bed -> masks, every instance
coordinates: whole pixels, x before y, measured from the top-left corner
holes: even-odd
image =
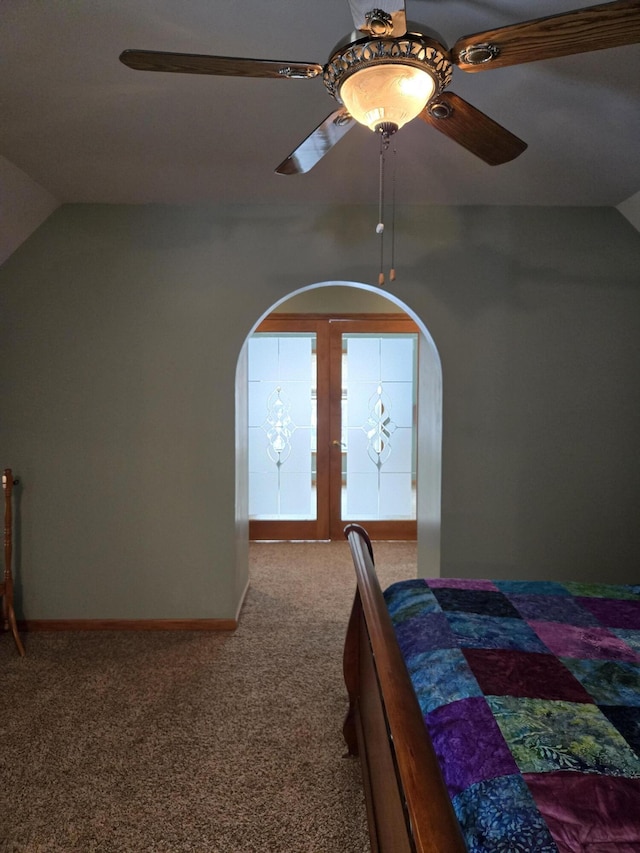
[[[372,853],[521,853],[631,853],[640,851],[640,586],[597,584],[449,579],[413,579],[394,584],[383,593],[376,577],[372,545],[364,528],[351,523],[345,530],[357,575],[357,589],[345,640],[344,673],[350,703],[343,730],[349,754],[360,755]]]

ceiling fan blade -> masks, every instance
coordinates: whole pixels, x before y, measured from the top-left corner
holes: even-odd
[[[616,2],[606,3],[462,37],[452,48],[451,55],[454,62],[464,71],[480,71],[523,63],[636,43],[640,42],[640,0],[616,0]]]
[[[312,78],[322,74],[322,66],[314,63],[294,62],[205,55],[138,50],[124,50],[119,59],[128,67],[137,70],[247,77],[280,78]]]
[[[365,33],[377,36],[390,36],[397,37],[405,35],[407,28],[405,5],[404,0],[348,0],[355,28]]]
[[[306,173],[319,162],[322,157],[357,123],[343,106],[329,115],[279,166],[275,170],[278,174],[289,175]]]
[[[458,143],[490,165],[498,165],[511,161],[521,154],[528,147],[525,143],[479,110],[451,91],[446,91],[430,102],[420,115],[425,122]]]

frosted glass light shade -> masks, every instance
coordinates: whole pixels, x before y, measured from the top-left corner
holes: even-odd
[[[340,88],[340,97],[346,108],[355,120],[374,131],[379,124],[388,122],[400,127],[418,116],[434,93],[436,86],[435,79],[424,69],[399,63],[388,63],[362,68],[346,78]]]

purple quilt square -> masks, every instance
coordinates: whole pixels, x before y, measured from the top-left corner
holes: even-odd
[[[426,716],[425,720],[451,796],[455,796],[472,784],[487,779],[519,772],[512,755],[485,699],[480,697],[473,697],[442,706]]]
[[[573,674],[553,655],[523,652],[518,650],[464,649],[463,653],[484,695],[524,697],[551,700],[563,700],[571,702],[593,704],[593,699]]]
[[[458,646],[445,614],[437,612],[428,614],[423,614],[404,620],[394,626],[398,642],[405,658],[418,654],[442,648],[452,648]]]
[[[600,624],[595,616],[575,599],[567,596],[547,595],[510,594],[509,599],[523,618],[533,620],[568,623],[573,625],[596,626]]]
[[[458,589],[473,589],[497,591],[497,587],[492,581],[484,579],[472,579],[438,578],[433,578],[426,581],[428,586],[433,589],[445,588]]]
[[[591,598],[584,597],[576,599],[580,604],[591,612],[603,626],[614,628],[631,629],[640,629],[640,601],[632,601],[621,599]]]
[[[579,627],[552,622],[545,622],[530,620],[529,624],[549,650],[561,657],[596,659],[606,659],[636,661],[640,657],[624,642],[605,628],[595,627]]]
[[[576,851],[610,851],[614,853],[629,853],[640,850],[640,779],[578,773],[569,771],[559,771],[548,773],[524,773],[524,778],[539,810],[547,824],[561,853],[572,853]]]

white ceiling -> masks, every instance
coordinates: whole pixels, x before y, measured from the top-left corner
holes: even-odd
[[[378,138],[358,125],[307,176],[274,175],[274,168],[335,106],[320,80],[249,79],[131,71],[117,60],[123,48],[136,48],[325,63],[336,42],[353,28],[347,0],[124,0],[2,0],[0,7],[0,153],[60,202],[136,203],[249,202],[374,202],[378,195]],[[640,45],[473,74],[455,69],[451,89],[525,140],[530,148],[513,163],[491,168],[419,120],[398,133],[398,200],[408,203],[457,204],[616,205],[640,190]],[[407,0],[407,16],[440,32],[448,44],[465,34],[578,7],[578,0]]]

